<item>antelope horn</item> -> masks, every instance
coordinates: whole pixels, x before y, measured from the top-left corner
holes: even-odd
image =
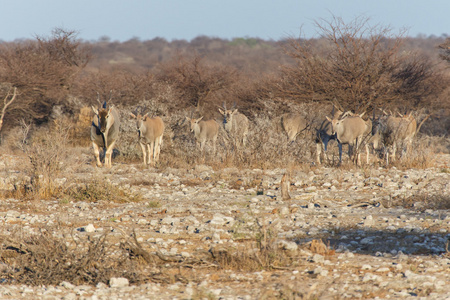
[[[338,101],[337,100],[335,97],[332,101],[333,105],[339,109],[341,111],[345,111]]]
[[[100,100],[100,95],[98,91],[97,93],[97,101],[100,106],[102,105],[101,101]]]
[[[345,118],[349,115],[352,116],[353,115],[351,111],[346,111],[340,118],[341,120]]]

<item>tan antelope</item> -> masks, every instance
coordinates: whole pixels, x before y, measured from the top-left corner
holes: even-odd
[[[138,137],[139,143],[141,147],[143,155],[143,161],[144,165],[148,164],[154,166],[159,159],[161,147],[163,139],[163,135],[165,127],[163,121],[160,117],[156,117],[150,118],[147,112],[145,115],[137,114],[130,113],[130,116],[136,119],[136,124],[138,133]],[[148,162],[147,159],[147,151],[148,153]]]
[[[202,121],[203,116],[197,119],[186,117],[186,118],[190,123],[190,131],[193,132],[196,140],[200,145],[201,150],[203,153],[204,146],[207,141],[212,141],[213,147],[213,153],[217,152],[216,151],[216,143],[218,136],[219,128],[219,124],[214,120]]]
[[[411,113],[406,116],[400,115],[400,117],[396,117],[391,115],[386,115],[379,118],[376,122],[376,129],[379,133],[381,142],[385,149],[386,164],[388,164],[391,151],[392,161],[395,161],[396,157],[396,150],[399,145],[402,149],[405,144],[406,148],[405,152],[408,153],[410,149],[413,139],[426,119],[431,115],[428,115],[417,127],[417,122]]]
[[[360,163],[360,155],[359,151],[360,144],[364,143],[366,150],[366,158],[368,164],[369,162],[369,153],[368,144],[363,142],[365,135],[371,135],[371,122],[367,122],[363,120],[360,116],[352,116],[350,113],[350,116],[346,116],[341,119],[336,118],[332,119],[325,117],[331,124],[333,134],[336,134],[336,138],[338,142],[339,152],[339,159],[342,163],[342,144],[349,144],[349,156],[351,156],[351,152],[352,148],[356,148],[356,164]]]
[[[92,106],[92,110],[94,111],[94,115],[91,128],[91,139],[93,143],[93,147],[95,156],[97,161],[97,166],[100,167],[102,166],[102,161],[101,163],[99,153],[99,148],[105,148],[105,167],[112,167],[111,159],[114,146],[117,139],[119,135],[119,131],[120,123],[119,115],[115,107],[111,106],[108,108],[106,101],[105,101],[102,106],[98,109]]]
[[[302,132],[306,130],[308,125],[306,119],[301,115],[297,113],[286,113],[281,117],[281,121],[282,127],[286,133],[288,137],[290,143],[293,143],[298,135]]]
[[[226,109],[226,103],[223,103],[223,107],[218,109],[223,117],[223,125],[226,132],[237,141],[245,147],[247,142],[247,137],[249,124],[249,120],[244,114],[240,113],[236,107],[235,103],[231,109]]]

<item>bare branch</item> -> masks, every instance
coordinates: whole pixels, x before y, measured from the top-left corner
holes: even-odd
[[[7,108],[13,103],[16,98],[17,94],[17,89],[18,88],[14,87],[12,96],[8,101],[8,99],[11,95],[9,90],[8,92],[4,99],[4,103],[0,117],[0,132],[2,129],[3,125],[4,117],[6,113]]]

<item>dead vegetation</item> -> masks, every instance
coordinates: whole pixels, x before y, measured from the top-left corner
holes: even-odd
[[[305,262],[305,258],[284,249],[278,245],[276,237],[268,229],[263,227],[251,238],[237,248],[214,246],[207,250],[200,250],[190,257],[164,254],[157,249],[152,251],[138,242],[136,231],[127,237],[123,235],[119,244],[107,234],[98,236],[74,237],[73,234],[55,235],[55,232],[61,232],[56,228],[41,228],[37,234],[26,234],[22,232],[13,232],[10,236],[0,236],[0,261],[5,264],[0,272],[0,280],[12,284],[43,285],[57,285],[65,281],[78,285],[95,285],[101,282],[107,284],[111,277],[125,277],[133,284],[141,284],[147,282],[156,282],[168,284],[176,282],[186,283],[197,280],[198,274],[192,273],[192,269],[201,270],[248,272],[263,270],[290,270]],[[334,251],[319,240],[314,240],[302,246],[312,252],[327,256],[334,255]]]
[[[412,168],[427,168],[434,165],[435,153],[450,151],[448,132],[448,76],[435,61],[418,54],[406,55],[400,44],[409,42],[401,36],[386,36],[383,28],[368,28],[364,30],[380,29],[375,35],[366,37],[366,31],[358,32],[358,28],[364,28],[366,20],[359,20],[345,27],[338,18],[319,26],[326,33],[324,38],[311,40],[293,39],[277,43],[254,42],[266,51],[277,53],[274,60],[266,59],[267,64],[253,63],[254,72],[245,62],[255,60],[238,57],[248,50],[240,41],[232,41],[228,47],[241,47],[231,64],[219,59],[220,55],[212,51],[200,51],[193,55],[183,53],[164,57],[163,63],[149,64],[146,70],[119,63],[105,65],[107,50],[90,66],[91,57],[80,41],[74,40],[73,32],[56,31],[52,39],[39,39],[33,42],[3,45],[0,50],[0,81],[8,83],[2,93],[2,117],[8,125],[3,130],[2,149],[27,157],[24,171],[16,181],[12,190],[1,191],[0,199],[15,198],[25,200],[56,199],[62,202],[98,202],[106,199],[110,203],[143,202],[143,198],[109,182],[106,176],[87,181],[73,176],[73,170],[96,161],[75,148],[84,147],[91,154],[89,132],[92,119],[90,108],[99,92],[103,97],[113,90],[112,102],[117,106],[123,120],[112,171],[118,171],[120,164],[139,164],[142,155],[138,143],[135,123],[127,115],[135,111],[161,117],[166,125],[160,159],[155,168],[162,171],[172,168],[191,169],[199,165],[207,165],[215,169],[232,168],[245,169],[302,169],[307,173],[315,169],[315,128],[331,111],[331,105],[337,97],[344,109],[360,112],[368,108],[369,113],[378,107],[387,107],[405,112],[425,107],[432,115],[423,128],[427,135],[419,135],[414,142],[411,153],[387,166],[380,152],[372,151],[370,166],[363,166],[362,170],[381,167]],[[62,236],[58,227],[43,228],[36,235],[17,232],[0,238],[1,281],[12,284],[56,285],[66,280],[76,285],[106,283],[112,277],[127,277],[133,285],[148,282],[170,283],[199,281],[199,276],[193,270],[215,273],[228,270],[243,272],[290,270],[303,264],[306,258],[280,246],[275,229],[255,223],[253,228],[236,228],[232,234],[239,245],[235,247],[217,246],[195,252],[190,258],[165,254],[138,241],[137,233],[125,234],[117,241],[106,234],[79,239],[70,234]],[[224,102],[235,103],[250,122],[246,147],[239,147],[221,126],[218,137],[216,153],[206,144],[204,154],[199,149],[185,119],[192,112],[207,119],[221,119],[216,108]],[[407,199],[395,198],[390,205],[417,209],[421,211],[450,209],[449,199],[438,195],[418,195]],[[281,127],[281,114],[294,111],[302,113],[309,125],[291,144]],[[230,176],[221,179],[233,189],[256,188],[258,196],[265,193],[262,178],[238,178]],[[335,250],[320,240],[315,239],[296,246],[315,254],[332,257]],[[329,161],[325,166],[352,170],[356,168],[344,154],[344,164],[338,164],[336,142],[329,143]],[[279,297],[309,299],[317,287],[302,292],[294,287],[284,286]],[[188,187],[209,184],[220,179],[210,178],[190,178],[181,183]],[[159,215],[168,211],[159,200],[149,200],[148,207],[160,209]],[[289,179],[287,175],[282,184],[283,200],[289,200]],[[154,181],[135,178],[132,185],[153,186]],[[199,44],[206,49],[210,40],[197,39],[189,47]],[[17,87],[19,92],[12,103],[10,87]],[[281,57],[280,44],[284,46],[288,55]],[[166,41],[153,41],[159,46],[168,46]],[[205,297],[199,289],[197,297]],[[65,49],[73,54],[67,58]],[[446,60],[448,53],[442,44]],[[62,38],[69,37],[67,45]],[[274,72],[281,65],[281,72]]]

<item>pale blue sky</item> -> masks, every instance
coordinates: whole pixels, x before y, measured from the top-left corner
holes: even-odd
[[[293,36],[298,37],[302,27],[303,37],[312,37],[317,36],[314,20],[324,19],[330,20],[332,15],[343,18],[347,22],[359,16],[369,17],[372,23],[393,28],[395,32],[403,28],[408,28],[408,35],[414,37],[420,34],[440,36],[444,34],[450,35],[450,0],[303,0],[146,0],[73,0],[69,1],[59,0],[0,0],[0,40],[7,41],[24,38],[33,39],[36,35],[49,36],[55,27],[79,31],[78,37],[85,40],[96,40],[105,35],[113,40],[124,41],[134,38],[145,40],[161,37],[170,41],[174,39],[190,40],[201,35],[230,39],[237,37],[256,37],[264,39],[278,40]]]

